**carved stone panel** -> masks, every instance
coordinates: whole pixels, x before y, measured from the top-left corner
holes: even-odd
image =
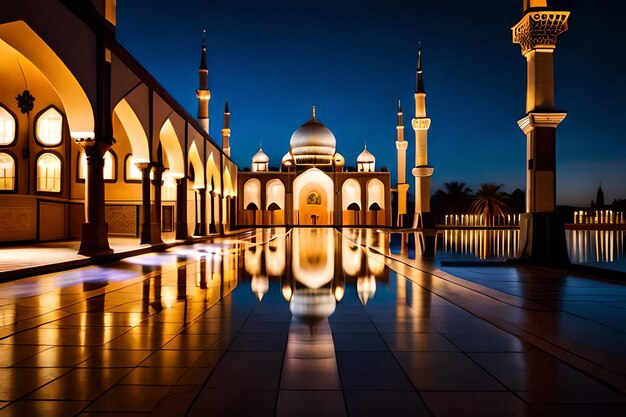
[[[109,235],[113,235],[133,237],[138,236],[137,211],[138,206],[132,205],[106,205],[105,210],[106,220],[108,224]]]

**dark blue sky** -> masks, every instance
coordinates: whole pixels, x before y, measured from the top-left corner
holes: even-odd
[[[275,167],[288,150],[291,133],[311,116],[311,105],[316,104],[318,117],[337,137],[337,150],[345,156],[347,165],[353,165],[365,142],[377,159],[377,167],[388,166],[395,182],[396,171],[395,128],[397,98],[401,98],[405,110],[408,176],[414,161],[414,137],[411,125],[417,44],[422,42],[428,113],[433,122],[429,133],[429,162],[435,166],[432,192],[448,181],[464,181],[476,188],[482,182],[501,182],[507,191],[525,187],[525,137],[515,123],[525,112],[525,63],[518,45],[512,45],[510,28],[521,18],[522,0],[461,0],[449,1],[387,0],[375,1],[321,0],[313,1],[195,0],[167,1],[153,0],[119,0],[117,37],[191,114],[196,114],[196,91],[202,29],[206,29],[211,97],[210,133],[219,143],[224,99],[230,99],[233,157],[240,167],[248,167],[260,141]],[[569,112],[557,133],[558,204],[589,204],[601,180],[607,201],[626,197],[626,140],[621,126],[625,115],[624,37],[620,13],[624,8],[619,0],[554,0],[548,4],[572,11],[569,31],[561,36],[555,55],[557,107]]]

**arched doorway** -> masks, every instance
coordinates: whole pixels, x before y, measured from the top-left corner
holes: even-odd
[[[294,218],[296,224],[305,225],[328,225],[333,223],[334,191],[334,185],[332,180],[327,174],[316,168],[311,168],[303,173],[294,180],[293,187],[293,194]]]
[[[358,225],[360,216],[361,204],[361,188],[359,183],[355,179],[351,178],[343,182],[342,191],[342,209],[343,225]]]
[[[285,200],[285,188],[283,183],[278,179],[271,179],[266,186],[266,208],[269,213],[269,218],[268,220],[269,224],[284,224],[285,222],[284,216]]]

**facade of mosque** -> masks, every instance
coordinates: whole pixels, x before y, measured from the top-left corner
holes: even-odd
[[[336,150],[337,141],[331,130],[318,120],[313,106],[312,118],[303,124],[292,134],[288,151],[281,160],[280,170],[269,170],[269,158],[261,148],[252,158],[250,171],[240,171],[238,179],[238,221],[240,225],[250,226],[269,225],[332,225],[336,226],[353,225],[391,226],[390,175],[388,171],[376,171],[374,156],[366,148],[356,159],[356,171],[346,170],[344,157]]]
[[[200,76],[198,120],[188,114],[116,40],[116,0],[52,1],[24,0],[4,3],[0,9],[0,165],[0,243],[27,241],[81,240],[80,254],[109,254],[108,236],[139,237],[142,243],[156,243],[175,238],[184,239],[193,235],[205,235],[211,231],[227,231],[233,226],[238,168],[230,158],[228,149],[223,149],[208,134],[208,104],[210,97],[204,48]]]

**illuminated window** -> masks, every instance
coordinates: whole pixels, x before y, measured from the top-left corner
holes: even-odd
[[[127,155],[126,159],[125,180],[134,182],[135,181],[142,181],[142,174],[141,170],[137,166],[137,159],[131,155]]]
[[[61,192],[61,160],[54,153],[44,153],[37,159],[37,191],[52,192]]]
[[[0,105],[0,145],[10,145],[15,139],[16,122],[14,117],[5,108]]]
[[[62,139],[62,127],[63,117],[55,108],[51,107],[38,117],[36,124],[36,137],[41,144],[45,146],[56,146],[60,144]]]
[[[107,151],[104,156],[104,161],[103,174],[104,180],[115,181],[115,159],[111,153]],[[78,169],[78,179],[84,181],[86,177],[87,167],[87,159],[85,151],[81,151]]]
[[[0,191],[11,191],[15,189],[15,161],[12,156],[6,153],[0,153]]]

